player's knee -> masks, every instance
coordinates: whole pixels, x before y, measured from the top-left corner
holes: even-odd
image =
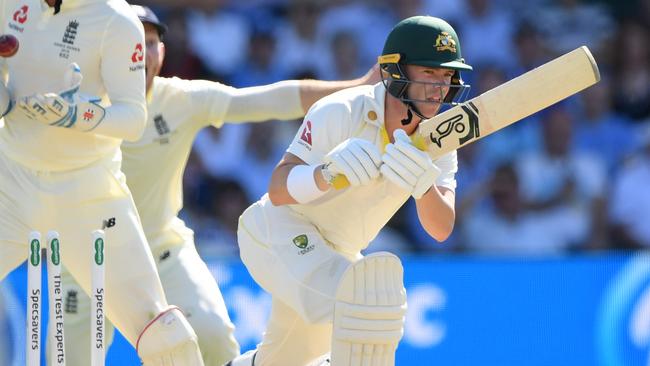
[[[204,366],[198,345],[197,336],[187,320],[178,308],[172,307],[161,313],[150,322],[141,333],[136,344],[136,350],[143,363],[144,366],[160,366],[169,364],[183,366]]]
[[[351,265],[344,274],[337,289],[332,338],[332,363],[341,366],[350,366],[350,359],[362,359],[364,365],[393,365],[395,351],[403,334],[404,318],[406,307],[406,295],[403,283],[403,270],[400,260],[389,252],[374,253]],[[361,349],[364,354],[358,354]]]

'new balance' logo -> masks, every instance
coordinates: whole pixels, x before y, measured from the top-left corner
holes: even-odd
[[[102,230],[113,227],[116,225],[116,219],[113,217],[107,220],[103,220],[103,225]]]

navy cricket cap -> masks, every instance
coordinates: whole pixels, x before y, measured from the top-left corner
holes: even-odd
[[[159,20],[155,13],[147,6],[135,5],[131,5],[131,7],[138,17],[142,23],[148,23],[154,26],[157,30],[159,35],[162,39],[167,30],[167,26]]]

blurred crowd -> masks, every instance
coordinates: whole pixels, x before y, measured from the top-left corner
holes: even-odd
[[[534,255],[610,249],[650,248],[650,0],[327,0],[183,0],[150,0],[142,3],[155,9],[169,26],[163,75],[216,80],[239,88],[294,78],[347,79],[361,76],[377,59],[389,30],[399,20],[419,13],[447,19],[459,33],[463,55],[475,72],[462,74],[475,96],[580,45],[589,45],[600,67],[602,81],[581,94],[459,150],[456,199],[457,220],[453,235],[444,243],[436,243],[420,227],[412,200],[406,205],[372,244],[373,250],[386,249],[400,253],[442,251]],[[238,215],[265,192],[272,170],[296,132],[301,121],[281,121],[254,125],[227,125],[220,130],[208,129],[199,132],[185,175],[185,207],[181,216],[195,232],[197,245],[204,256],[237,255],[236,232]]]

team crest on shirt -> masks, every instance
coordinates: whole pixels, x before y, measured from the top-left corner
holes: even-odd
[[[169,144],[171,135],[176,131],[171,131],[168,122],[163,118],[162,113],[154,116],[153,120],[156,131],[159,137],[153,140],[161,145]]]
[[[313,244],[309,246],[309,241],[307,236],[306,234],[302,234],[293,238],[293,244],[300,249],[301,249],[298,254],[303,255],[312,251],[315,247]]]
[[[54,42],[54,44],[59,50],[59,57],[65,59],[69,59],[72,52],[79,52],[80,48],[75,45],[76,38],[79,30],[80,23],[76,20],[70,20],[64,31],[60,42]]]
[[[23,24],[27,21],[28,17],[29,7],[26,5],[22,5],[15,11],[13,15],[12,20],[9,24],[9,28],[10,28],[22,33],[24,30]]]
[[[309,150],[311,150],[312,144],[312,126],[311,121],[307,120],[305,124],[303,130],[302,130],[300,139],[298,142],[304,146]]]

